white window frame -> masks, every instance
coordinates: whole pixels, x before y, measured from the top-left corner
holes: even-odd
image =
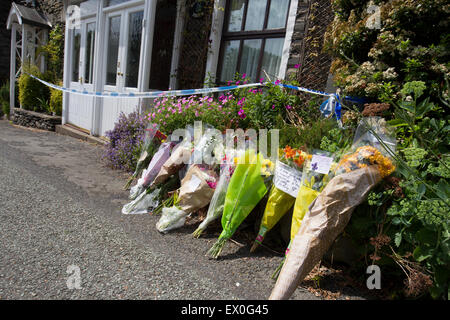
[[[145,12],[145,7],[142,0],[134,1],[127,2],[114,6],[105,8],[103,11],[105,15],[105,23],[104,34],[105,38],[104,47],[102,80],[104,90],[108,91],[129,92],[137,92],[140,86],[139,79],[141,79],[143,70],[142,66],[143,56],[143,40],[144,32],[142,32],[141,39],[141,51],[140,56],[138,82],[136,87],[125,87],[126,67],[128,47],[129,25],[129,20],[130,14],[141,11],[144,11],[143,22],[143,28],[144,30]],[[121,16],[118,58],[117,63],[121,62],[116,71],[124,75],[119,78],[116,77],[116,85],[106,85],[107,61],[108,52],[107,52],[109,37],[108,39],[109,27],[109,22],[111,17],[116,17]]]

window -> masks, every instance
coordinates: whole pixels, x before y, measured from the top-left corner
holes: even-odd
[[[107,51],[106,79],[106,85],[116,85],[116,80],[118,63],[119,51],[120,30],[121,24],[121,16],[115,16],[109,18],[108,40]]]
[[[93,66],[94,55],[95,35],[95,22],[91,23],[88,23],[86,27],[86,39],[85,62],[85,83],[90,84],[92,84]]]
[[[72,82],[77,82],[81,79],[79,79],[80,73],[79,74],[80,54],[81,37],[81,33],[80,29],[73,29],[73,40],[72,61],[72,76],[71,78]]]
[[[222,83],[233,79],[236,72],[245,73],[253,81],[257,81],[267,73],[271,78],[275,78],[278,74],[280,66],[285,35],[290,0],[227,0],[225,19],[223,31],[219,69],[219,81]]]
[[[106,0],[106,4],[105,7],[113,6],[116,5],[130,1],[132,0]]]
[[[136,12],[130,13],[129,18],[128,35],[127,58],[125,85],[127,87],[131,87],[136,88],[138,84],[139,67],[141,47],[142,29],[143,11]]]

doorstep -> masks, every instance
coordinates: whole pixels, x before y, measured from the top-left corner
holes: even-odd
[[[87,133],[77,129],[71,126],[65,125],[56,125],[55,130],[55,132],[60,134],[69,136],[99,145],[103,146],[107,145],[107,141],[104,140],[98,137],[93,136]]]

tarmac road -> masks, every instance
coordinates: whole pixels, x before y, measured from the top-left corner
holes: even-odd
[[[121,190],[128,176],[103,166],[100,160],[102,147],[54,133],[16,127],[4,120],[0,120],[0,299],[205,299],[267,299],[275,282],[269,277],[283,258],[266,250],[261,250],[256,254],[250,254],[248,247],[231,242],[227,244],[220,260],[214,261],[205,257],[205,253],[213,244],[218,234],[210,234],[200,239],[192,239],[192,228],[182,228],[166,235],[159,234],[154,226],[159,218],[148,215],[125,216],[120,213],[121,207],[127,200],[128,192]],[[292,299],[319,299],[303,288],[298,288]],[[73,288],[73,279],[79,279],[80,289]]]

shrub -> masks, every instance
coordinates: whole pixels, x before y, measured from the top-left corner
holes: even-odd
[[[50,111],[55,113],[56,115],[61,116],[62,114],[62,108],[63,96],[62,91],[50,88]],[[62,86],[62,83],[59,83],[60,86]]]
[[[358,246],[365,260],[383,266],[386,274],[390,274],[398,278],[404,278],[404,283],[397,283],[397,286],[404,284],[404,288],[400,294],[409,297],[425,296],[428,292],[433,298],[447,299],[450,285],[450,223],[449,206],[450,186],[448,182],[450,176],[449,117],[445,110],[450,104],[448,97],[440,103],[432,103],[430,96],[425,96],[425,92],[429,92],[423,81],[406,82],[400,90],[403,98],[390,102],[394,110],[393,119],[388,122],[396,128],[398,147],[396,159],[398,168],[395,174],[382,182],[378,187],[369,194],[368,200],[356,209],[346,231]]]
[[[10,111],[10,103],[9,99],[10,99],[9,95],[10,91],[9,85],[9,81],[6,81],[0,88],[0,115],[2,114],[9,115]]]
[[[314,99],[308,104],[304,103],[298,95],[292,94],[291,90],[276,85],[270,84],[263,88],[248,88],[235,90],[231,92],[220,93],[217,98],[210,96],[199,97],[195,96],[175,98],[171,97],[162,97],[155,99],[153,109],[149,114],[149,120],[160,125],[160,130],[166,133],[171,133],[174,129],[182,128],[198,119],[222,131],[229,128],[252,128],[256,130],[263,128],[270,129],[290,123],[297,125],[308,123],[320,118],[319,103]],[[235,80],[228,83],[244,84],[248,82],[246,75],[237,74]]]
[[[48,43],[40,48],[40,49],[45,55],[47,59],[47,65],[48,73],[50,73],[50,80],[55,82],[63,77],[63,65],[64,43],[64,29],[58,24],[52,28],[49,34],[49,38]]]
[[[106,132],[106,137],[109,138],[109,143],[102,158],[110,168],[123,170],[129,172],[133,172],[136,166],[137,160],[139,157],[146,127],[148,122],[136,112],[133,112],[128,115],[121,113],[117,122],[116,122],[113,130]]]
[[[42,101],[48,101],[49,97],[49,89],[43,84],[37,80],[31,77],[27,73],[22,73],[20,76],[18,81],[19,85],[19,101],[22,107],[27,110],[31,110],[39,112],[46,111],[43,107]],[[39,70],[36,66],[28,66],[24,65],[23,67],[25,72],[27,72],[39,78],[43,78],[43,76]]]
[[[335,57],[331,69],[335,77],[336,84],[347,94],[355,96],[365,97],[385,102],[391,98],[398,99],[404,82],[415,81],[425,81],[428,92],[433,100],[437,100],[440,91],[444,80],[450,76],[450,36],[448,32],[450,25],[449,13],[450,9],[446,0],[379,0],[374,3],[365,0],[361,1],[340,0],[334,1],[333,6],[337,14],[326,35],[325,48]],[[380,9],[381,30],[366,28],[366,23],[372,13],[367,11],[368,6],[372,4],[378,5]]]

